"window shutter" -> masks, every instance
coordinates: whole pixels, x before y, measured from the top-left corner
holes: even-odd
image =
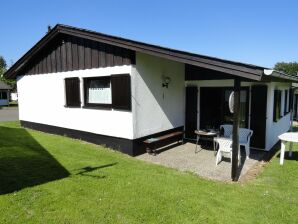
[[[285,90],[284,101],[284,114],[285,116],[288,112],[288,100],[287,102],[288,96],[288,90]]]
[[[293,89],[290,88],[289,91],[289,111],[292,111],[293,107],[293,96],[294,92],[293,94]]]
[[[276,122],[280,119],[281,115],[281,91],[279,90],[274,90],[274,99],[273,116],[273,121]]]
[[[66,102],[66,106],[71,107],[79,107],[81,106],[80,93],[80,82],[79,78],[66,78],[65,81],[65,88]]]
[[[111,76],[112,96],[112,107],[115,109],[126,110],[131,111],[131,82],[130,75],[128,74],[121,74],[119,75],[113,75]]]

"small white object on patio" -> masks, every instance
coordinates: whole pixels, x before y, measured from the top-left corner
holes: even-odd
[[[298,142],[298,133],[294,132],[286,132],[288,133],[283,133],[283,134],[278,136],[281,141],[281,146],[280,161],[280,165],[283,165],[284,161],[285,147],[286,142],[290,142],[289,151],[289,157],[293,156],[292,155],[292,148],[293,142]]]

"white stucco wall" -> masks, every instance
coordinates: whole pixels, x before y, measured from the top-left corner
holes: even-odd
[[[19,77],[18,78],[17,84],[19,96],[19,116],[20,120],[33,122],[84,131],[99,134],[124,138],[131,139],[133,138],[133,127],[132,112],[104,109],[70,108],[64,107],[65,103],[65,97],[64,78],[69,77],[77,77],[81,78],[85,77],[108,76],[112,74],[131,73],[132,66],[118,66],[114,67],[102,68],[67,72],[37,75],[30,75]],[[81,84],[81,96],[83,96],[82,82]]]
[[[274,95],[274,91],[275,89],[282,90],[288,90],[291,86],[291,84],[287,83],[281,83],[273,82],[268,85],[267,104],[267,111],[266,132],[266,151],[270,150],[279,140],[278,137],[281,134],[288,131],[290,127],[291,123],[291,113],[289,113],[284,116],[279,120],[276,122],[273,121],[273,115]],[[284,108],[284,91],[282,91],[281,109],[281,113],[283,116]],[[289,98],[289,93],[288,96]]]
[[[184,75],[184,64],[175,62],[157,57],[147,55],[140,53],[136,53],[136,64],[132,70],[133,88],[132,103],[134,126],[134,138],[137,138],[181,126],[184,126],[185,118],[185,99],[184,92],[185,94]],[[168,88],[162,87],[162,81],[165,76],[170,77],[171,81]]]

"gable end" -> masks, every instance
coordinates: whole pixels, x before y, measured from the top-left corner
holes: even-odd
[[[42,74],[63,72],[88,69],[135,64],[135,52],[131,50],[82,38],[63,34],[60,34],[49,43],[46,48],[44,48],[31,59],[18,73],[18,75],[27,75]]]

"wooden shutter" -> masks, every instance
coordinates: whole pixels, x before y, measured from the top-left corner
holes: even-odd
[[[280,119],[281,111],[281,91],[279,90],[274,90],[274,99],[273,114],[273,121],[276,122]]]
[[[121,74],[119,75],[113,75],[111,76],[112,96],[112,107],[115,109],[126,110],[131,111],[131,84],[130,75],[128,74]]]
[[[288,112],[288,100],[287,102],[288,96],[288,90],[285,90],[284,101],[284,114],[285,116]]]
[[[198,107],[197,109],[198,88],[194,86],[190,86],[186,87],[186,92],[185,115],[185,138],[191,139],[195,139],[196,137],[195,133],[194,132],[197,128],[197,113]],[[201,105],[205,103],[201,101]],[[201,98],[202,100],[202,96],[201,94]]]
[[[79,107],[81,106],[80,93],[80,82],[79,78],[66,78],[65,81],[65,90],[66,98],[65,96],[66,102],[66,106],[69,107]]]
[[[250,129],[254,130],[253,131],[253,134],[251,140],[251,146],[256,148],[265,149],[266,143],[266,131],[267,109],[267,95],[268,87],[265,85],[256,85],[251,87],[251,110]]]
[[[292,111],[293,109],[293,99],[294,101],[293,97],[294,91],[293,93],[294,90],[290,88],[289,91],[289,111]]]

